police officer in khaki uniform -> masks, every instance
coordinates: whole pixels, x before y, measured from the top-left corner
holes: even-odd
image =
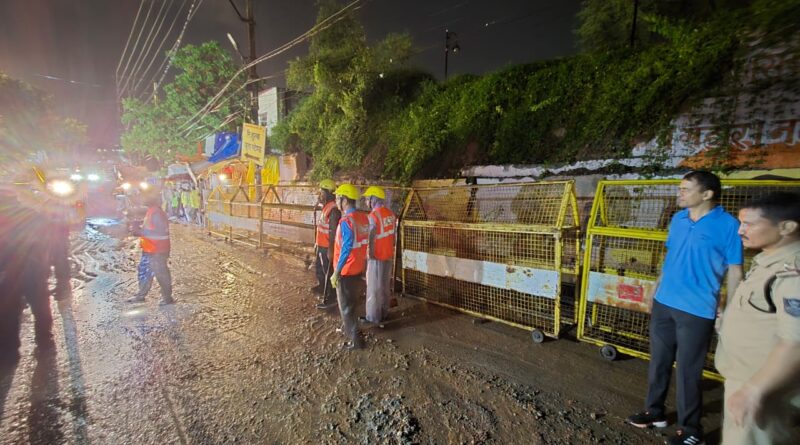
[[[740,226],[739,233],[746,248],[762,250],[754,257],[752,267],[725,308],[716,355],[716,367],[725,378],[725,403],[722,440],[724,445],[755,444],[800,444],[797,428],[792,426],[800,410],[800,270],[800,195],[784,192],[777,192],[746,204],[739,213]]]

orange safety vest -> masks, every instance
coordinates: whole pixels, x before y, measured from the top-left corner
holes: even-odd
[[[167,214],[159,207],[149,207],[144,219],[142,226],[141,247],[143,252],[148,253],[165,253],[170,251],[169,229],[167,225],[165,230],[158,231],[153,223],[153,217],[156,213],[160,213],[164,221],[167,221]]]
[[[342,239],[341,224],[347,224],[354,234],[352,247],[349,255],[340,273],[343,276],[348,276],[359,275],[366,270],[366,264],[367,250],[369,239],[369,223],[367,215],[363,212],[355,211],[341,218],[339,227],[337,227],[334,252],[333,264],[338,265]]]
[[[323,206],[321,220],[317,222],[316,237],[316,246],[321,247],[328,248],[330,241],[329,237],[330,229],[329,221],[331,212],[336,205],[334,201],[330,201]]]
[[[373,252],[375,259],[383,261],[391,260],[394,256],[395,240],[396,216],[391,210],[385,207],[378,207],[371,212],[369,217],[375,227],[375,234]]]

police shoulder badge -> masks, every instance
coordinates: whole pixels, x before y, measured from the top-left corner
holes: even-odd
[[[794,317],[800,317],[800,298],[784,298],[783,300],[784,308],[785,312],[790,315]]]

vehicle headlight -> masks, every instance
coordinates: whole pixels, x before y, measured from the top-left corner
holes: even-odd
[[[63,180],[55,180],[50,182],[47,186],[50,191],[56,195],[61,196],[68,196],[75,192],[75,187],[71,182]]]
[[[140,189],[145,190],[149,189],[151,185],[146,182],[141,182],[139,185]]]
[[[121,185],[121,188],[126,191],[130,189],[131,188],[131,184],[126,182]]]
[[[87,175],[87,179],[90,181],[95,182],[100,180],[100,176],[97,174],[92,173]]]
[[[74,173],[70,175],[70,179],[73,181],[79,181],[83,180],[83,176],[81,174],[77,173]]]

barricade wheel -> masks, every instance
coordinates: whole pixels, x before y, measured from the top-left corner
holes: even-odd
[[[543,332],[539,329],[535,329],[531,332],[531,336],[534,343],[541,343],[545,340],[545,336]]]
[[[613,346],[609,345],[605,345],[600,348],[600,353],[603,358],[609,361],[613,361],[617,358],[618,350]]]

